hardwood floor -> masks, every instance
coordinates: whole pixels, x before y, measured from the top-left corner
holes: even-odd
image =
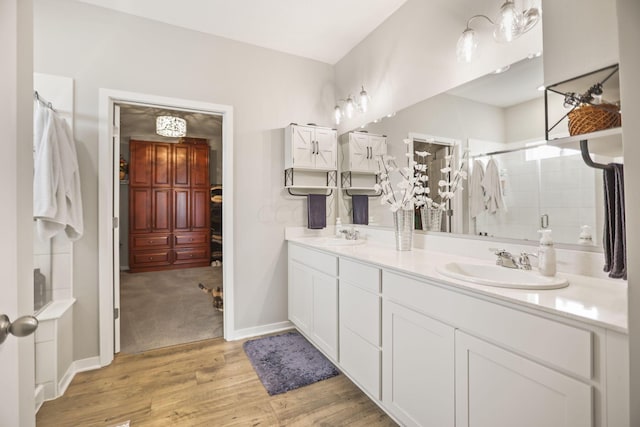
[[[276,396],[269,396],[254,371],[242,348],[243,341],[226,342],[221,338],[129,355],[118,354],[113,363],[102,369],[77,374],[63,397],[44,403],[37,416],[37,427],[88,426],[114,426],[131,419],[131,426],[333,426],[396,426],[394,422],[342,374],[332,378]]]

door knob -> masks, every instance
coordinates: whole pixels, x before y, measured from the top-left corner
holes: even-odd
[[[9,317],[3,314],[4,315],[0,315],[0,344],[4,342],[8,335],[11,334],[17,337],[23,337],[31,334],[38,328],[38,319],[29,315],[20,317],[13,322],[10,321]]]

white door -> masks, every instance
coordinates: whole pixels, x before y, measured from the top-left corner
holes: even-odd
[[[314,128],[305,126],[291,126],[292,136],[291,140],[294,165],[297,168],[313,168],[315,165],[315,152],[316,150],[314,136]]]
[[[454,328],[385,299],[383,305],[383,403],[406,426],[424,426],[453,427],[455,411],[454,406]]]
[[[337,131],[330,129],[315,128],[315,146],[316,144],[315,153],[315,167],[318,169],[329,170],[333,170],[337,169]]]
[[[116,190],[113,199],[113,215],[115,219],[112,232],[113,243],[113,275],[114,309],[114,353],[120,353],[120,256],[120,220],[119,216],[120,208],[120,195],[119,191],[120,187],[119,176],[120,142],[120,105],[114,104],[112,129],[113,135],[113,164],[114,170],[113,175],[114,183],[113,188]]]
[[[369,136],[364,134],[354,133],[349,133],[349,155],[350,163],[349,167],[351,171],[369,171],[369,159],[370,155],[369,150]]]
[[[313,291],[313,281],[311,269],[297,262],[289,259],[289,274],[288,287],[289,303],[288,311],[289,319],[302,331],[310,334],[312,329]]]
[[[21,0],[0,0],[0,28],[3,35],[0,39],[0,50],[4,53],[0,68],[0,126],[3,131],[3,152],[0,158],[0,177],[3,206],[0,210],[0,269],[2,276],[0,283],[0,313],[14,320],[20,316],[33,313],[33,275],[32,192],[33,172],[32,149],[33,120],[32,115],[32,51],[26,41],[31,40],[32,9],[29,2]],[[34,336],[19,338],[9,335],[0,347],[0,425],[26,427],[35,426],[34,379]]]
[[[372,172],[378,172],[379,166],[378,157],[382,156],[387,154],[387,146],[386,137],[374,135],[371,135],[369,142],[371,149],[371,154],[372,152],[370,163],[369,165]]]
[[[312,311],[313,315],[313,337],[316,343],[331,357],[337,361],[338,353],[338,287],[336,278],[320,272],[312,272],[313,292],[313,307]]]
[[[456,330],[455,341],[456,363],[456,427],[538,427],[543,426],[566,427],[581,427],[593,425],[593,407],[591,386],[469,335]]]

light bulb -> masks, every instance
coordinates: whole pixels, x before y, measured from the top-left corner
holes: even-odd
[[[355,107],[353,99],[349,96],[346,101],[345,108],[345,113],[347,117],[347,118],[351,119],[353,116],[353,112],[354,114]]]
[[[522,34],[523,24],[523,14],[516,9],[513,0],[506,0],[504,4],[501,6],[493,35],[495,40],[499,42],[510,42],[514,40]]]
[[[340,123],[342,116],[342,112],[339,106],[337,104],[334,109],[334,117],[335,123],[336,125],[340,124]]]
[[[477,48],[477,39],[475,35],[475,31],[470,28],[466,28],[458,40],[457,45],[456,52],[457,58],[459,62],[471,62],[474,56],[475,52]]]
[[[365,91],[363,86],[362,85],[362,90],[360,93],[360,110],[363,112],[367,112],[368,108],[368,101],[369,101],[367,92]]]

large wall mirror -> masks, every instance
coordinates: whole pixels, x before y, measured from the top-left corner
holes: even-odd
[[[365,125],[355,131],[387,136],[388,153],[399,159],[405,158],[403,139],[411,138],[415,149],[431,151],[434,161],[450,152],[459,160],[463,152],[467,151],[468,160],[466,166],[469,178],[453,200],[439,232],[453,233],[498,239],[512,239],[535,242],[539,239],[538,230],[545,228],[552,229],[555,242],[566,244],[580,244],[581,248],[601,249],[603,206],[602,173],[585,165],[579,151],[555,147],[545,144],[545,110],[543,84],[543,56],[538,56],[525,59],[510,66]],[[488,171],[489,161],[495,165],[504,206],[494,211],[473,208],[471,177],[475,168]],[[370,197],[370,225],[391,226],[393,222],[389,209]],[[344,195],[340,216],[350,218],[350,198]],[[620,160],[615,158],[597,157],[597,161],[604,163]],[[550,109],[562,109],[561,105],[549,105]],[[422,227],[417,219],[415,228],[421,231]],[[591,240],[585,238],[586,233],[591,236]],[[433,168],[440,169],[435,162]]]

